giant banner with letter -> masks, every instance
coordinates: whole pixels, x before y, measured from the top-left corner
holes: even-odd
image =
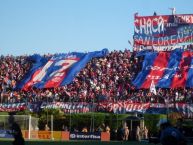
[[[179,15],[169,15],[149,16],[135,16],[134,29],[134,43],[135,45],[156,46],[164,46],[178,44],[176,43],[192,42],[193,36],[193,14],[183,14]]]
[[[145,56],[143,63],[142,69],[137,76],[133,82],[133,85],[137,87],[138,88],[149,88],[153,80],[155,84],[155,87],[162,88],[176,88],[193,87],[193,52],[189,51],[185,51],[181,49],[176,49],[170,52],[148,52],[144,54]]]
[[[17,84],[17,89],[22,89],[27,90],[32,87],[39,88],[53,88],[65,85],[70,83],[81,69],[83,69],[90,60],[95,57],[101,57],[105,56],[108,52],[107,48],[102,50],[103,51],[98,51],[86,53],[82,53],[74,52],[66,54],[57,54],[52,57],[49,59],[42,57],[38,55],[33,55],[33,56],[29,58],[34,62],[33,66],[30,71],[26,75],[21,82]]]

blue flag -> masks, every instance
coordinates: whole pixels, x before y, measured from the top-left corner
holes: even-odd
[[[52,57],[49,59],[42,57],[38,55],[34,55],[28,58],[34,62],[32,67],[29,72],[25,75],[21,82],[17,83],[16,89],[20,89],[27,90],[32,87],[39,88],[53,88],[63,86],[68,84],[72,82],[77,73],[86,66],[86,65],[92,58],[99,57],[103,57],[107,55],[108,54],[108,50],[106,49],[101,50],[103,51],[97,51],[86,53],[82,53],[74,52],[66,54],[57,54]]]

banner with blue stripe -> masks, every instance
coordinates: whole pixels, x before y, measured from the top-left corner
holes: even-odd
[[[169,52],[152,52],[146,53],[144,59],[142,69],[138,74],[132,83],[137,88],[150,88],[150,87],[152,80],[155,84],[155,88],[177,88],[182,87],[180,88],[187,87],[193,87],[193,52],[185,50],[179,48]]]
[[[107,55],[108,53],[108,49],[102,49],[104,50],[86,53],[72,52],[73,53],[63,54],[57,54],[52,57],[49,59],[42,57],[38,55],[34,55],[30,57],[30,61],[31,59],[33,63],[33,66],[30,71],[26,74],[22,80],[22,81],[17,84],[16,89],[20,89],[27,90],[32,87],[39,88],[53,88],[66,85],[72,82],[77,73],[86,66],[86,65],[92,58],[99,57],[103,57]]]

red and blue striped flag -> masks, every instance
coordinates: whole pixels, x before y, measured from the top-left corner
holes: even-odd
[[[170,52],[163,51],[165,52],[147,52],[145,55],[143,63],[142,69],[134,80],[132,84],[138,88],[150,88],[152,80],[153,82],[154,80],[155,87],[162,88],[174,88],[193,87],[193,52],[181,49],[176,49]]]

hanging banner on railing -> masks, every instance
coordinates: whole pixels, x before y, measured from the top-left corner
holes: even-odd
[[[90,111],[95,110],[96,106],[95,102],[93,105],[93,103],[77,102],[72,102],[74,103],[66,102],[54,102],[50,103],[44,102],[41,105],[41,109],[46,108],[58,108],[62,109],[65,113],[83,113],[92,112]]]
[[[134,43],[135,45],[156,46],[161,46],[174,45],[180,43],[189,42],[193,42],[193,14],[183,14],[179,15],[167,15],[147,16],[135,16],[134,29]]]
[[[12,103],[6,104],[8,103],[4,103],[0,104],[0,112],[5,112],[3,111],[8,112],[19,111],[26,110],[27,109],[27,105],[24,103]]]
[[[153,108],[157,108],[152,111],[159,113],[160,111],[158,108],[167,108],[167,105],[163,103],[132,103],[129,101],[119,101],[117,102],[111,102],[91,103],[75,102],[77,103],[63,102],[52,102],[48,103],[44,102],[42,104],[38,103],[38,105],[36,103],[32,103],[27,106],[23,103],[14,104],[8,105],[4,104],[0,104],[0,112],[4,111],[8,112],[19,111],[28,109],[33,112],[33,110],[39,110],[46,108],[56,108],[60,109],[66,113],[85,113],[94,111],[99,112],[109,112],[117,114],[127,113],[134,112],[142,113],[146,112],[146,110]],[[185,117],[189,118],[193,117],[193,104],[181,103],[170,103],[168,108],[172,108],[176,110],[180,113]],[[33,104],[35,104],[37,105],[33,105]]]

